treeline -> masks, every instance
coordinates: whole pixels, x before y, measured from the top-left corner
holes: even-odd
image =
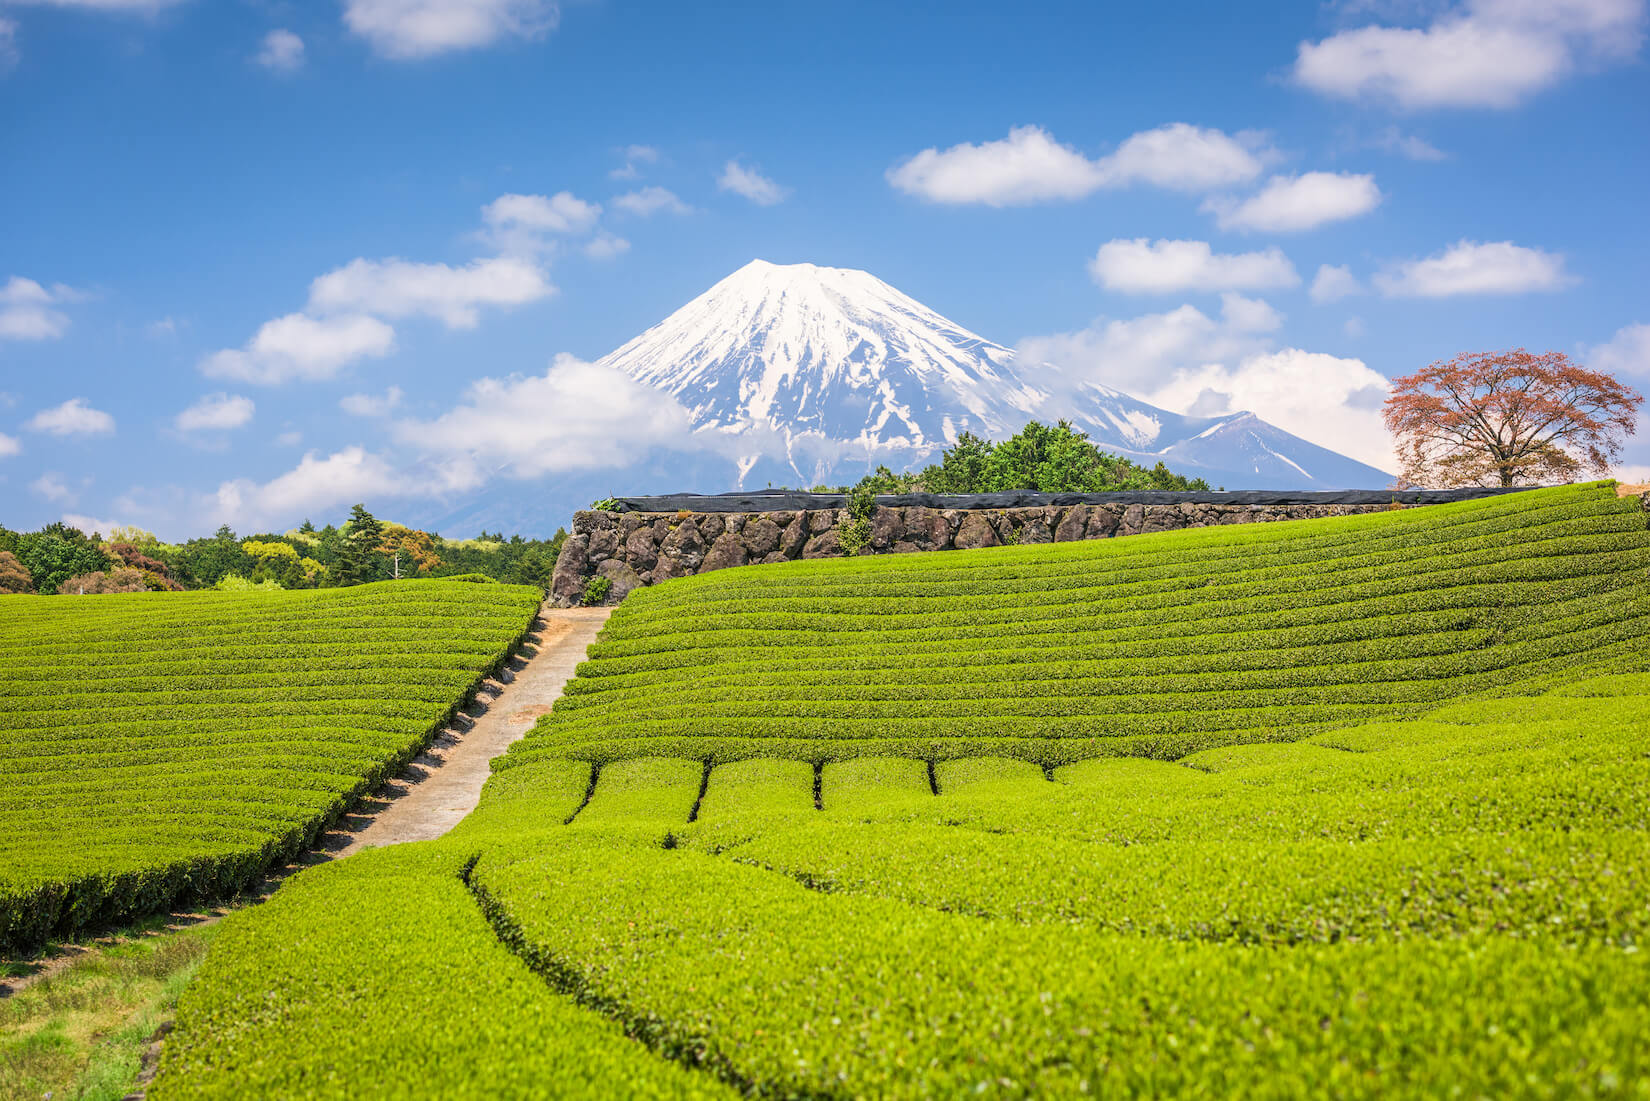
[[[544,540],[484,532],[472,540],[446,540],[436,534],[377,519],[360,504],[343,525],[317,528],[309,522],[284,534],[263,533],[242,537],[225,525],[210,536],[172,545],[139,528],[115,528],[106,538],[57,522],[35,532],[19,533],[0,526],[0,593],[95,593],[211,589],[293,589],[341,587],[396,578],[472,576],[502,582],[547,587],[566,531]]]
[[[1012,491],[1073,492],[1144,491],[1206,491],[1211,488],[1205,480],[1173,473],[1161,461],[1150,469],[1100,449],[1085,434],[1062,420],[1052,427],[1033,421],[1012,438],[995,443],[964,432],[954,445],[943,452],[940,461],[915,472],[897,473],[882,465],[851,487],[837,487],[838,492],[967,494]],[[831,487],[817,486],[815,491],[831,491]]]

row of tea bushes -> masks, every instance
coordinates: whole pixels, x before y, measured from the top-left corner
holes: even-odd
[[[306,846],[360,796],[400,770],[525,638],[542,595],[535,588],[411,581],[314,592],[135,594],[85,599],[12,597],[0,626],[0,895],[0,952],[198,898],[231,894]]]

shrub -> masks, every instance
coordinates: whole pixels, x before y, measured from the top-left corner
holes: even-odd
[[[582,597],[582,604],[586,606],[596,606],[602,604],[607,598],[611,589],[611,580],[603,575],[590,578],[586,585]]]

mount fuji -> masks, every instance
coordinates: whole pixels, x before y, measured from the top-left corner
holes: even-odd
[[[1057,365],[1021,363],[1011,349],[971,332],[864,271],[755,260],[732,274],[645,332],[596,362],[667,392],[686,408],[697,431],[715,434],[737,460],[739,487],[852,481],[879,462],[900,470],[932,460],[964,432],[998,440],[1019,431],[1029,419],[1068,420],[1103,449],[1231,489],[1309,489],[1380,488],[1391,475],[1278,429],[1250,412],[1203,418],[1173,413],[1094,382],[1073,383]]]

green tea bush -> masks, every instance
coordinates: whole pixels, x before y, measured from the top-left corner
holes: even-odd
[[[540,599],[531,588],[410,581],[351,589],[285,593],[136,593],[101,601],[16,597],[0,625],[0,882],[0,952],[195,899],[233,893],[306,846],[359,797],[399,771],[524,639]]]
[[[1650,1075],[1650,862],[1650,549],[1644,514],[1601,485],[1332,520],[1176,533],[1114,541],[726,570],[641,591],[616,614],[560,704],[495,767],[478,810],[444,839],[307,873],[227,929],[182,1000],[154,1096],[489,1094],[739,1094],[752,1097],[1645,1097]],[[328,758],[307,742],[308,790],[324,798]],[[257,790],[259,772],[243,769],[223,791],[229,805]],[[178,753],[209,745],[209,729],[170,728]],[[82,725],[40,723],[40,738],[74,740]],[[158,767],[123,747],[120,777]]]

